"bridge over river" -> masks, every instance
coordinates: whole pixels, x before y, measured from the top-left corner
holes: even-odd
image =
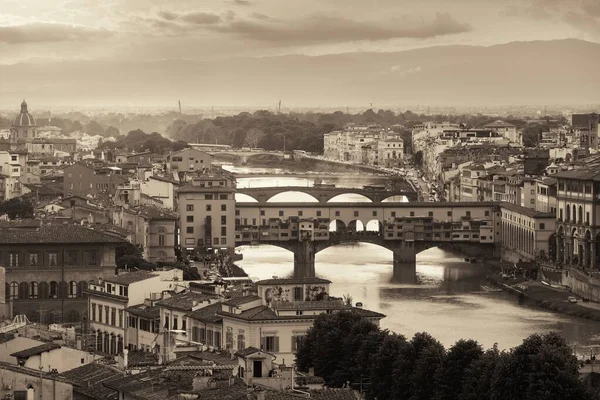
[[[416,254],[432,247],[447,244],[464,246],[487,258],[498,257],[501,238],[500,226],[501,216],[500,203],[396,203],[376,201],[371,203],[237,203],[235,212],[236,234],[236,246],[245,245],[268,244],[287,249],[294,253],[294,277],[315,277],[315,254],[329,247],[343,243],[362,242],[373,243],[393,251],[393,262],[394,280],[410,283],[416,280]],[[356,232],[360,222],[365,227],[372,222],[378,224],[375,232]],[[335,220],[335,232],[329,232]],[[388,197],[390,192],[383,192]]]
[[[411,190],[401,189],[403,190],[388,190],[373,188],[343,188],[319,186],[306,187],[300,186],[284,186],[282,187],[271,187],[249,188],[237,189],[237,193],[246,195],[256,200],[262,204],[267,203],[270,199],[279,194],[287,192],[299,192],[307,194],[311,196],[320,203],[326,203],[337,196],[345,194],[359,194],[374,202],[381,202],[396,196],[405,196],[408,201],[417,201],[417,193]]]

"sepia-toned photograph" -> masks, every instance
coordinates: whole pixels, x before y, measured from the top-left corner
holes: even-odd
[[[600,0],[0,0],[0,400],[600,400],[600,287]]]

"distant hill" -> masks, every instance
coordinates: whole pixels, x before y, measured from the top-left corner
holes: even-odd
[[[79,105],[91,106],[115,104],[135,104],[148,106],[174,104],[180,99],[186,105],[273,105],[280,99],[287,105],[308,106],[385,104],[474,105],[534,104],[587,104],[600,103],[600,44],[570,39],[551,41],[517,42],[487,47],[475,46],[444,46],[397,52],[379,53],[365,52],[318,56],[293,55],[257,58],[243,58],[210,62],[171,60],[153,62],[75,61],[0,65],[0,105],[18,104],[22,98],[27,98],[34,109],[36,104]]]

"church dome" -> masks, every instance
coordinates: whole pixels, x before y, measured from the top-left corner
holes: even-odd
[[[19,115],[17,115],[12,124],[15,127],[36,127],[36,120],[32,115],[28,113],[27,104],[24,99],[21,105],[21,111]]]

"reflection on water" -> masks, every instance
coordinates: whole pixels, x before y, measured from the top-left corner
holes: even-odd
[[[390,284],[392,273],[392,252],[372,244],[362,244],[357,246],[335,246],[318,253],[316,257],[316,269],[318,276],[332,280],[331,294],[335,296],[350,294],[354,300],[362,302],[364,307],[388,315],[382,321],[381,326],[409,337],[422,330],[431,333],[445,345],[450,346],[459,338],[474,338],[487,348],[497,342],[502,350],[519,344],[527,336],[537,332],[542,333],[555,330],[563,333],[569,341],[577,343],[580,349],[585,345],[600,345],[600,323],[582,319],[573,318],[539,309],[528,305],[519,305],[516,297],[504,292],[488,293],[481,289],[485,273],[478,264],[466,263],[460,256],[434,248],[421,253],[417,257],[417,270],[419,285]],[[293,254],[286,250],[271,246],[241,247],[244,259],[238,263],[254,279],[291,276],[293,272]],[[281,186],[307,186],[312,184],[309,179],[282,177],[278,178],[248,178],[238,180],[238,187]],[[346,197],[348,201],[356,201],[357,197]],[[247,167],[244,172],[252,172]]]
[[[488,348],[497,342],[501,349],[506,349],[517,345],[527,336],[536,332],[561,331],[571,341],[587,345],[594,343],[600,345],[600,337],[594,337],[600,330],[600,323],[568,317],[528,306],[520,306],[514,296],[503,292],[491,293],[485,292],[480,288],[485,282],[481,265],[466,263],[459,257],[436,248],[418,254],[417,272],[420,285],[392,284],[392,252],[369,243],[355,246],[338,246],[329,248],[317,254],[316,261],[317,274],[332,281],[331,294],[339,297],[349,293],[355,301],[363,302],[364,307],[388,315],[381,323],[383,328],[408,336],[420,331],[430,332],[448,347],[461,338],[474,338]],[[245,259],[239,263],[253,279],[290,276],[293,272],[293,255],[286,250],[270,246],[240,247]]]

